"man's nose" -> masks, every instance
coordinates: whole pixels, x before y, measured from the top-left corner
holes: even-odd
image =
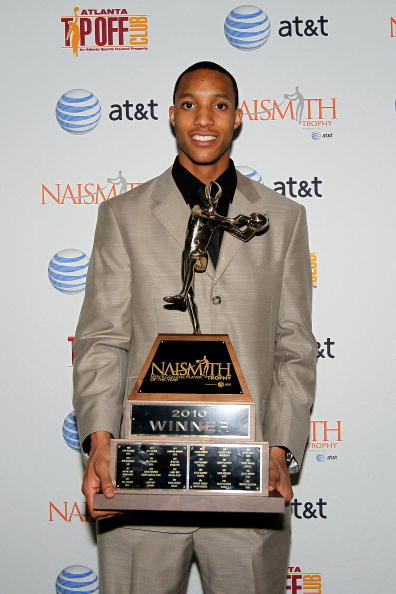
[[[210,108],[204,107],[199,107],[196,113],[195,123],[200,126],[205,127],[210,126],[213,122],[213,117]]]

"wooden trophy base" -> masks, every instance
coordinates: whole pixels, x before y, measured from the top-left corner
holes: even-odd
[[[255,406],[228,335],[174,335],[157,336],[126,404],[124,416],[124,439],[111,439],[110,460],[110,474],[116,488],[116,496],[109,499],[98,493],[94,498],[94,507],[98,510],[142,510],[265,513],[283,513],[285,503],[281,496],[268,496],[268,443],[255,441]]]
[[[284,513],[285,501],[282,497],[276,495],[266,496],[249,494],[249,496],[238,494],[230,494],[206,495],[198,494],[194,495],[174,494],[159,494],[135,493],[131,494],[118,492],[113,498],[109,499],[100,494],[94,496],[94,505],[96,510],[110,510],[131,511],[135,510],[160,511],[205,512],[242,513]]]
[[[224,443],[213,439],[204,443],[200,441],[160,440],[153,438],[140,439],[136,438],[121,440],[111,440],[110,471],[117,489],[116,497],[109,499],[101,495],[95,495],[95,509],[122,510],[204,511],[219,512],[270,513],[284,513],[284,499],[278,496],[268,497],[268,442],[234,442]]]

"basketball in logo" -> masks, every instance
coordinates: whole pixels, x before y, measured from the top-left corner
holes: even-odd
[[[257,49],[266,43],[269,38],[271,30],[269,18],[262,9],[251,5],[242,5],[233,9],[228,15],[224,24],[224,33],[229,43],[233,46],[241,50],[253,50]]]

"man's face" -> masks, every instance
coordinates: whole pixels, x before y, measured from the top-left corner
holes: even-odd
[[[229,77],[217,71],[207,70],[197,70],[183,76],[178,87],[175,98],[175,105],[169,108],[170,121],[175,130],[180,162],[186,167],[200,165],[212,165],[217,164],[227,166],[234,131],[240,124],[242,115],[241,110],[235,108],[235,98],[232,83]]]

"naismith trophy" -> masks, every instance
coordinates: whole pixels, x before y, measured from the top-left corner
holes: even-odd
[[[110,500],[99,494],[95,496],[95,509],[268,512],[284,512],[284,499],[279,497],[268,497],[268,443],[255,441],[255,406],[228,335],[201,334],[197,307],[194,298],[194,271],[205,271],[208,258],[208,246],[215,228],[223,229],[243,241],[248,241],[257,233],[266,231],[269,227],[268,218],[262,214],[240,215],[234,218],[223,217],[215,211],[222,189],[215,181],[204,188],[208,207],[194,205],[189,219],[182,259],[182,286],[179,293],[163,298],[167,302],[190,313],[194,334],[158,335],[125,406],[124,419],[124,439],[112,439],[110,469],[116,488],[116,496]]]

